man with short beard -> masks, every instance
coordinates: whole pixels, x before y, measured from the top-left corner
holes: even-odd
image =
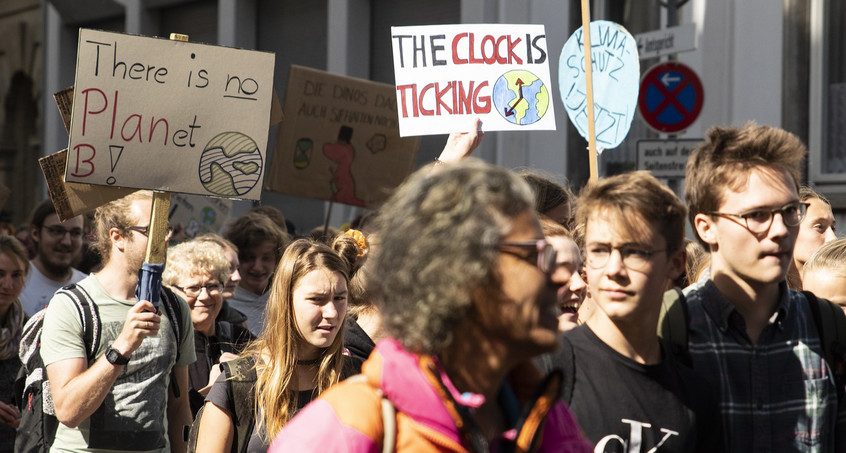
[[[87,275],[72,267],[71,263],[80,255],[82,249],[83,221],[82,216],[77,216],[62,222],[57,215],[56,210],[51,200],[47,199],[38,205],[31,214],[30,234],[36,249],[36,256],[31,262],[30,271],[20,298],[25,313],[30,316],[44,308],[58,289],[71,283],[76,283]]]
[[[102,268],[76,284],[87,294],[86,299],[98,314],[100,330],[94,358],[89,361],[82,320],[69,294],[60,291],[53,297],[44,315],[40,350],[50,384],[56,417],[60,422],[51,451],[74,452],[91,452],[144,451],[150,453],[185,452],[187,447],[183,437],[183,427],[192,423],[188,402],[188,365],[196,360],[193,329],[188,305],[180,299],[167,305],[162,301],[137,300],[138,272],[144,260],[150,228],[152,205],[152,192],[139,191],[97,208],[94,221],[95,243],[103,260]],[[179,330],[170,323],[181,322]]]

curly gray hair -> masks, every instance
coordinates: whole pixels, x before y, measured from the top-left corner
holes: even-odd
[[[453,328],[466,314],[471,302],[471,293],[492,281],[498,243],[510,230],[513,217],[532,209],[533,197],[530,188],[520,177],[511,171],[493,166],[476,159],[448,165],[439,173],[430,176],[431,167],[423,168],[411,176],[383,206],[376,220],[380,243],[372,258],[368,288],[381,311],[383,329],[410,351],[417,353],[436,354],[451,342]]]

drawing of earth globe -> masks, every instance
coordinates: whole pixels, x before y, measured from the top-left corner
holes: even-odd
[[[257,145],[253,139],[239,132],[229,132],[219,133],[210,140],[201,154],[199,166],[199,177],[204,188],[213,194],[225,197],[240,197],[249,192],[257,183],[261,177],[263,160]]]
[[[549,92],[542,80],[532,73],[525,70],[512,70],[499,77],[493,86],[493,95],[494,105],[501,116],[510,122],[519,125],[527,125],[539,121],[545,114],[549,107]]]

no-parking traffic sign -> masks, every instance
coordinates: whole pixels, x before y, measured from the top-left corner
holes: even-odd
[[[704,100],[704,91],[701,81],[695,72],[686,65],[676,62],[664,62],[653,67],[642,77],[640,89],[639,108],[642,116],[647,124],[659,132],[668,133],[674,133],[684,130],[694,122],[700,114]]]

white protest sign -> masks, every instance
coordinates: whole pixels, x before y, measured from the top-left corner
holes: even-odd
[[[502,130],[555,130],[555,123],[545,30],[542,25],[484,24],[395,27],[391,28],[400,132],[400,136],[426,135],[468,131],[475,117],[481,118],[483,131]]]
[[[607,21],[591,21],[590,31],[595,128],[597,146],[606,149],[614,148],[620,144],[628,132],[637,107],[640,72],[639,62],[635,40],[621,25]],[[589,141],[584,58],[583,30],[581,26],[568,40],[563,47],[559,62],[559,86],[561,97],[571,121],[582,137]]]
[[[274,54],[200,44],[81,29],[79,38],[73,108],[65,181],[118,187],[150,189],[232,198],[259,199],[266,160],[267,139],[273,89]]]

